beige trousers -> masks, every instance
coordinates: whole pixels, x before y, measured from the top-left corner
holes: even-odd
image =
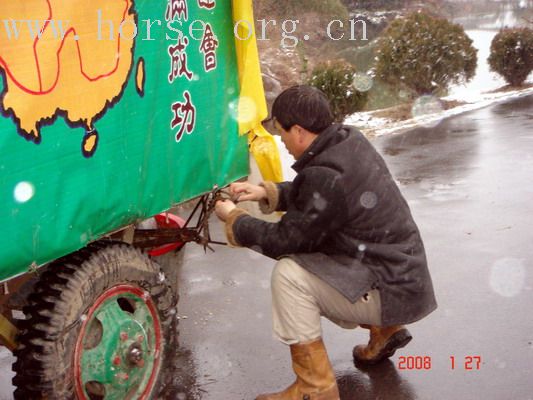
[[[322,336],[320,316],[324,316],[334,323],[346,329],[355,329],[359,324],[379,325],[381,321],[381,304],[378,290],[372,290],[353,304],[334,288],[300,266],[293,260],[289,258],[281,258],[274,268],[271,279],[273,323],[274,335],[285,344],[294,344],[302,342],[308,342]]]

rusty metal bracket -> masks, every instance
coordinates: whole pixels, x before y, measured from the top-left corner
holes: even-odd
[[[147,248],[159,246],[172,243],[181,242],[185,243],[194,242],[203,246],[205,251],[209,250],[214,251],[210,244],[225,245],[228,243],[211,240],[209,225],[209,219],[215,208],[216,201],[227,197],[229,195],[222,190],[215,186],[213,190],[201,197],[188,218],[183,228],[179,229],[172,228],[150,229],[141,229],[135,230],[135,234],[133,240],[133,245],[140,248]],[[189,225],[197,213],[199,213],[195,226],[191,227]]]
[[[17,345],[16,337],[17,333],[17,328],[13,325],[11,321],[2,314],[0,314],[0,342],[4,344],[10,351],[14,351],[16,349]]]

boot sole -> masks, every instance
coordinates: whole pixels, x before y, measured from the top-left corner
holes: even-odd
[[[353,353],[354,363],[361,365],[374,365],[380,362],[393,356],[396,350],[404,347],[412,340],[412,336],[407,329],[401,329],[390,337],[385,346],[381,350],[375,357],[369,359],[365,359],[358,357],[354,349]]]

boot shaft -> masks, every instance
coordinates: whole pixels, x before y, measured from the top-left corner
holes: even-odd
[[[290,347],[293,369],[296,375],[296,380],[293,384],[283,391],[278,393],[266,394],[258,396],[255,400],[340,400],[337,384],[334,373],[323,342],[321,338],[311,342],[291,345]]]
[[[319,392],[330,388],[336,385],[336,379],[324,344],[321,338],[312,342],[295,344],[290,346],[293,368],[302,391]]]

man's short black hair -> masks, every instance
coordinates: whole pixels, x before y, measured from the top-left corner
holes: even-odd
[[[284,130],[288,131],[293,125],[298,125],[313,133],[318,134],[330,126],[334,120],[329,101],[324,93],[317,88],[305,85],[298,85],[289,88],[282,92],[275,100],[272,107],[272,118],[275,118]]]

